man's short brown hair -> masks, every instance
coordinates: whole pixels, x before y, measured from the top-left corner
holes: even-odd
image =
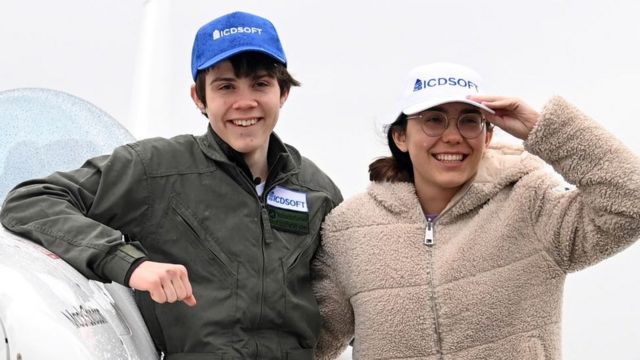
[[[293,78],[284,65],[268,55],[258,52],[244,52],[234,55],[227,59],[231,64],[234,70],[234,75],[239,78],[246,77],[250,77],[264,70],[269,75],[275,77],[279,86],[281,96],[288,93],[292,86],[300,86],[300,82]],[[199,71],[197,75],[195,84],[196,94],[199,100],[206,106],[206,79],[206,74],[216,66],[214,65]],[[206,113],[202,113],[206,116]]]

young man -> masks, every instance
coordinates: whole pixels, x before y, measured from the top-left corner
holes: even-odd
[[[236,11],[216,19],[202,27],[196,35],[192,56],[192,99],[209,121],[208,132],[202,136],[181,135],[171,139],[149,139],[117,148],[111,155],[88,160],[80,169],[22,183],[7,196],[0,215],[3,226],[51,249],[89,278],[105,282],[115,281],[136,289],[136,300],[157,346],[169,360],[190,359],[312,359],[320,325],[320,317],[310,283],[310,262],[319,243],[320,225],[326,214],[342,200],[339,190],[325,174],[292,147],[284,144],[273,132],[281,106],[285,103],[291,86],[299,84],[286,70],[286,59],[275,29],[267,19]]]

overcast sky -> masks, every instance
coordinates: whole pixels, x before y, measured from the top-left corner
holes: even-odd
[[[44,87],[63,91],[87,100],[115,117],[138,138],[205,132],[206,119],[199,114],[189,97],[191,44],[196,31],[204,23],[229,11],[244,10],[270,18],[280,33],[291,71],[304,85],[293,89],[276,128],[278,134],[325,170],[348,197],[364,190],[368,182],[367,166],[375,157],[388,154],[378,127],[394,113],[396,99],[406,72],[413,66],[438,61],[458,62],[474,68],[484,77],[492,93],[519,96],[540,109],[551,95],[562,95],[588,113],[639,153],[640,102],[637,97],[640,80],[640,2],[636,0],[607,1],[584,0],[498,1],[448,0],[386,1],[374,6],[371,1],[329,1],[111,0],[0,0],[0,91],[19,87]],[[640,246],[636,247],[594,268],[568,277],[563,329],[565,359],[640,359],[640,335],[639,274]],[[502,134],[500,141],[515,141]]]

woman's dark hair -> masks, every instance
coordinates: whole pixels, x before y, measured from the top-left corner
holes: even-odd
[[[288,92],[292,86],[300,86],[300,82],[295,79],[288,71],[285,65],[275,60],[271,56],[258,52],[244,52],[234,55],[227,59],[231,64],[234,70],[234,75],[239,78],[246,77],[251,77],[264,70],[269,75],[275,77],[279,86],[281,96]],[[206,106],[206,74],[216,66],[214,65],[210,67],[202,70],[197,73],[195,84],[196,94],[199,100]]]
[[[406,132],[407,124],[407,119],[406,115],[402,114],[387,128],[387,140],[392,156],[379,158],[373,161],[369,166],[369,177],[371,181],[382,182],[413,182],[414,178],[413,167],[409,154],[400,150],[396,145],[393,138],[393,133],[402,133]]]

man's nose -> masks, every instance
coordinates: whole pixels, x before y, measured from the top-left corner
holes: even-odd
[[[242,91],[238,93],[238,95],[233,104],[233,108],[236,109],[244,109],[256,107],[258,103],[256,99],[252,94],[250,91]]]

